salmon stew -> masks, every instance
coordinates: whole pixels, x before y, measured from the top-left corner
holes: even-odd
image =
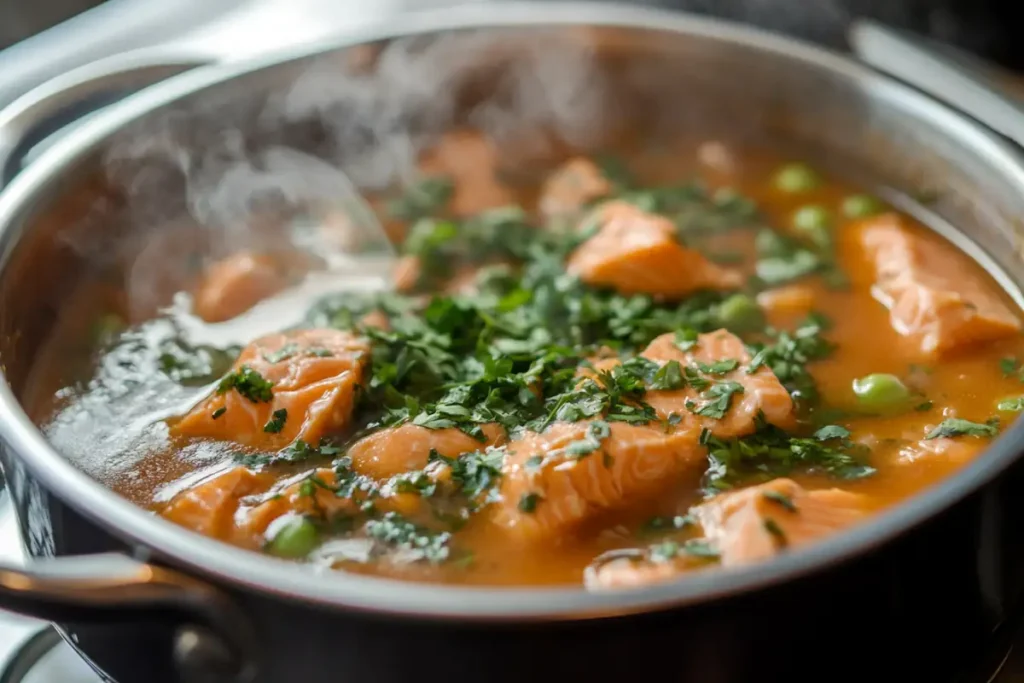
[[[346,288],[308,301],[304,324],[260,330],[238,343],[216,344],[211,333],[294,284],[293,263],[273,250],[230,252],[199,267],[191,286],[170,296],[157,315],[133,316],[119,287],[102,282],[61,320],[33,382],[32,411],[51,441],[81,468],[142,507],[184,528],[252,551],[328,569],[433,582],[494,585],[581,584],[594,591],[619,590],[772,559],[843,532],[930,486],[979,456],[1024,406],[1024,351],[1020,307],[981,266],[960,249],[879,198],[828,179],[808,165],[710,142],[659,155],[566,157],[522,178],[503,170],[500,156],[482,136],[464,130],[444,137],[420,158],[418,180],[402,190],[369,197],[399,252],[390,287]],[[170,260],[183,250],[160,247]]]

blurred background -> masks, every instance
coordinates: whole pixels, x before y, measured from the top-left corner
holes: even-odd
[[[845,26],[852,16],[873,17],[894,26],[911,29],[954,44],[1008,66],[1024,68],[1024,43],[1019,36],[1024,15],[1024,3],[1020,0],[632,0],[633,3],[669,7],[742,20],[838,47],[842,45]],[[196,13],[197,3],[184,0],[0,0],[0,50],[97,6],[110,5],[129,14],[162,5],[177,12],[184,20]],[[225,11],[234,6],[262,3],[268,0],[213,0],[204,8]],[[338,1],[332,4],[353,4],[353,11],[375,12],[388,0]],[[422,3],[415,0],[405,0],[404,4],[411,7]],[[126,15],[126,31],[135,29]]]

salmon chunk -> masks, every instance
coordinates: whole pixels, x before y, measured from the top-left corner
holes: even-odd
[[[568,259],[566,271],[592,286],[611,288],[623,294],[647,294],[669,298],[678,298],[702,289],[728,290],[739,287],[743,281],[741,274],[718,266],[696,251],[683,246],[676,240],[674,224],[667,218],[646,212],[626,202],[610,202],[597,209],[594,218],[600,227],[597,233],[577,248]]]
[[[858,241],[874,268],[875,279],[872,291],[876,299],[889,309],[892,327],[928,355],[938,355],[973,345],[1014,335],[1020,332],[1020,320],[1001,299],[999,293],[968,265],[952,247],[909,230],[898,215],[889,214],[862,222],[856,229]]]
[[[552,218],[576,214],[592,201],[611,194],[612,186],[595,163],[584,157],[578,157],[567,162],[547,179],[542,189],[539,204],[540,211],[545,217]]]
[[[660,335],[640,355],[662,365],[675,360],[684,368],[690,367],[714,369],[716,363],[736,362],[733,369],[723,373],[699,373],[712,385],[699,391],[690,386],[683,389],[648,391],[643,400],[654,408],[661,419],[668,419],[672,415],[685,415],[697,411],[700,424],[719,438],[732,438],[752,434],[756,429],[756,418],[761,412],[768,422],[782,428],[791,428],[795,422],[794,407],[790,394],[770,369],[762,366],[750,373],[751,357],[742,341],[727,330],[719,330],[711,333],[699,335],[696,343],[684,351],[673,334]],[[730,400],[728,409],[720,418],[713,415],[699,415],[703,407],[720,398],[714,383],[738,385]]]
[[[338,484],[334,470],[327,468],[319,468],[284,480],[262,495],[241,506],[235,518],[237,536],[246,540],[249,545],[257,547],[263,544],[268,529],[274,521],[286,515],[305,515],[329,519],[342,514],[357,514],[360,505],[353,499],[336,495],[332,488]],[[307,484],[313,482],[312,487]]]
[[[243,252],[223,259],[210,267],[197,287],[194,297],[194,309],[196,314],[205,321],[214,323],[229,320],[247,311],[261,301],[283,290],[289,284],[286,275],[270,257]]]
[[[425,153],[420,162],[420,171],[427,176],[441,175],[451,178],[455,191],[448,206],[456,216],[468,217],[487,209],[503,206],[514,202],[514,195],[496,178],[500,159],[498,150],[492,142],[479,133],[468,130],[448,132]]]
[[[328,329],[311,329],[265,336],[247,346],[216,390],[170,428],[173,437],[202,437],[234,442],[265,451],[276,451],[298,440],[315,445],[330,432],[345,428],[351,417],[357,390],[370,357],[369,342],[350,333]]]
[[[838,489],[807,491],[790,479],[780,478],[764,484],[720,495],[692,510],[703,529],[704,535],[718,551],[721,562],[724,566],[740,565],[767,559],[784,549],[809,543],[855,524],[867,515],[869,507],[867,497]]]
[[[501,444],[506,438],[504,428],[497,424],[483,424],[484,441],[479,440],[458,429],[431,429],[411,424],[404,424],[397,427],[380,430],[369,435],[356,442],[348,451],[354,469],[361,474],[383,479],[407,472],[423,469],[428,463],[429,454],[433,450],[446,457],[453,458],[462,454]]]
[[[500,492],[502,500],[496,507],[493,520],[511,535],[523,540],[554,540],[584,521],[603,512],[625,508],[675,485],[686,475],[698,476],[705,464],[705,449],[699,445],[700,430],[694,421],[685,420],[669,432],[662,426],[639,426],[620,422],[604,423],[584,422],[555,424],[542,433],[529,433],[509,443]],[[595,429],[600,436],[602,426],[607,427],[607,436],[595,439]],[[594,451],[583,453],[589,446],[579,448],[589,441]]]
[[[159,512],[165,518],[179,525],[207,536],[234,542],[239,540],[236,533],[235,518],[242,498],[265,491],[271,486],[273,478],[268,475],[254,473],[243,467],[236,467],[201,481],[172,498]]]

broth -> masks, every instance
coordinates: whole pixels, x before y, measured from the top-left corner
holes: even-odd
[[[282,287],[289,277],[276,254],[236,254],[196,276],[170,314],[129,323],[125,291],[100,280],[69,304],[28,389],[34,415],[54,444],[85,470],[137,504],[201,533],[258,551],[353,571],[427,581],[504,585],[581,583],[597,591],[647,583],[716,567],[759,561],[849,527],[947,477],[979,454],[1021,408],[1024,351],[1016,306],[977,263],[923,226],[868,195],[777,156],[745,152],[714,142],[630,157],[626,166],[576,158],[529,187],[506,187],[488,143],[469,131],[452,134],[422,161],[423,182],[414,192],[377,202],[393,236],[409,235],[396,280],[407,291],[380,297],[345,291],[313,306],[308,330],[267,337],[242,350],[199,347],[179,338],[175,320],[228,320]]]

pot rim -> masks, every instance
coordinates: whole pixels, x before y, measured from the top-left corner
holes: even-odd
[[[399,616],[444,619],[540,621],[614,616],[705,603],[774,586],[839,564],[875,550],[971,494],[1001,474],[1018,457],[1024,436],[1024,420],[1006,432],[980,457],[949,478],[852,529],[805,548],[753,566],[698,573],[659,585],[621,591],[591,592],[581,587],[466,587],[412,582],[333,571],[317,571],[225,544],[173,524],[128,501],[79,470],[53,448],[27,416],[6,382],[0,382],[0,437],[50,492],[102,527],[178,566],[228,586],[330,607]],[[732,22],[655,9],[630,7],[602,2],[519,2],[473,5],[409,13],[309,45],[235,62],[204,67],[173,77],[113,105],[71,131],[43,153],[0,194],[0,269],[5,265],[20,232],[12,227],[25,207],[60,174],[64,166],[87,155],[117,130],[148,112],[200,90],[278,64],[353,45],[385,39],[463,29],[599,26],[654,30],[737,43],[815,65],[900,102],[902,106],[964,140],[997,169],[1024,189],[1024,166],[1014,148],[988,130],[944,104],[839,53]]]

